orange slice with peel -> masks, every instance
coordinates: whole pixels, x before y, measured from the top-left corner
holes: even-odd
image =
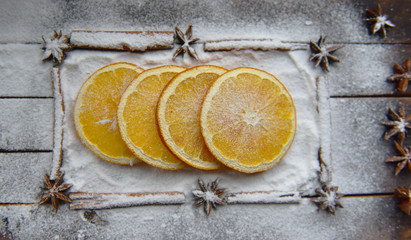
[[[186,164],[177,158],[164,144],[160,136],[156,118],[156,111],[159,98],[163,90],[173,77],[179,73],[186,70],[186,68],[172,65],[168,65],[155,68],[149,69],[140,74],[129,86],[121,98],[117,113],[119,126],[122,138],[135,155],[145,162],[156,167],[169,170],[174,170],[186,167]]]
[[[104,160],[114,163],[124,165],[133,164],[139,161],[123,141],[118,128],[116,115],[117,111],[117,107],[121,96],[128,86],[143,70],[135,65],[128,63],[115,63],[106,66],[93,73],[84,83],[79,91],[75,104],[74,111],[74,122],[75,128],[80,139],[90,150]]]
[[[208,65],[203,65],[191,68],[177,75],[164,90],[160,98],[157,110],[157,119],[162,138],[171,151],[180,159],[189,165],[196,168],[204,170],[214,170],[220,168],[221,164],[210,152],[205,144],[201,133],[200,118],[201,107],[206,94],[209,88],[219,76],[228,71],[220,67]]]
[[[201,128],[204,139],[208,147],[214,156],[225,165],[242,172],[251,173],[263,171],[271,168],[280,162],[292,144],[296,130],[296,110],[291,96],[283,84],[272,75],[264,71],[252,68],[241,67],[230,71],[219,77],[210,88],[203,103],[201,114]]]

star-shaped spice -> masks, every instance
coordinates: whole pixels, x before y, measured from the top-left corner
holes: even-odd
[[[198,60],[198,56],[194,48],[189,45],[199,40],[199,38],[190,39],[192,38],[192,25],[190,24],[185,33],[185,34],[177,27],[175,28],[176,34],[177,37],[182,44],[175,52],[173,56],[173,59],[175,59],[179,54],[188,52],[189,55],[197,60]]]
[[[225,205],[228,203],[224,199],[220,197],[221,195],[225,193],[226,189],[225,188],[219,189],[218,186],[219,182],[219,178],[218,178],[210,184],[209,182],[206,186],[203,180],[199,178],[198,181],[200,188],[200,190],[196,190],[192,191],[193,194],[196,199],[195,205],[198,206],[204,204],[204,209],[208,217],[210,215],[212,208],[216,209],[217,205],[217,204],[221,205]]]
[[[319,211],[326,209],[335,216],[335,214],[336,207],[344,208],[340,201],[340,199],[345,195],[343,194],[338,192],[338,188],[337,186],[329,187],[325,184],[322,189],[320,188],[316,189],[316,193],[320,196],[312,199],[313,202],[317,204],[318,208],[318,212]]]
[[[334,62],[338,62],[342,61],[338,58],[332,55],[335,51],[343,47],[344,46],[336,45],[329,46],[325,45],[326,37],[320,36],[320,37],[317,43],[310,41],[310,46],[311,50],[313,53],[310,58],[310,61],[316,60],[315,67],[318,67],[320,64],[324,71],[325,70],[329,72],[329,63]]]
[[[411,119],[411,114],[407,115],[405,114],[404,105],[405,104],[400,104],[400,106],[397,113],[389,107],[389,111],[387,115],[390,121],[381,121],[380,124],[390,127],[392,128],[386,132],[384,136],[384,140],[387,140],[393,136],[397,135],[397,139],[399,144],[402,145],[404,140],[407,129],[411,129],[411,123],[409,122]]]
[[[406,92],[408,88],[409,82],[410,80],[411,82],[410,62],[411,58],[409,58],[403,62],[402,66],[396,63],[393,68],[394,74],[389,77],[388,80],[389,81],[393,82],[397,82],[397,87],[398,91],[402,92]]]
[[[369,18],[365,19],[365,21],[373,23],[371,26],[371,33],[374,34],[380,30],[382,35],[385,39],[386,35],[386,27],[395,27],[395,26],[391,21],[387,19],[387,16],[382,14],[382,10],[380,4],[378,4],[377,7],[377,13],[371,10],[367,9],[366,8],[366,13]]]
[[[46,202],[47,202],[50,198],[56,213],[58,211],[59,199],[63,200],[64,201],[71,202],[70,198],[64,194],[62,192],[72,187],[72,185],[70,184],[61,184],[62,182],[63,174],[59,175],[59,177],[54,181],[50,180],[49,176],[45,173],[45,180],[44,189],[42,192],[42,196],[40,201],[39,204],[42,204]]]
[[[54,62],[58,62],[61,63],[64,59],[65,58],[64,51],[70,50],[71,48],[70,44],[69,43],[69,39],[70,39],[68,35],[62,35],[61,31],[58,32],[58,34],[55,30],[51,38],[46,38],[42,37],[44,43],[43,44],[42,49],[44,50],[43,57],[43,61],[47,59],[52,58]]]
[[[407,165],[410,172],[411,170],[411,161],[410,148],[408,147],[402,146],[394,140],[394,145],[396,149],[401,155],[402,156],[396,156],[390,157],[385,160],[385,162],[398,162],[398,164],[395,171],[395,175],[398,175]]]
[[[408,215],[410,215],[411,211],[411,195],[410,188],[406,187],[397,187],[395,190],[394,195],[398,202],[399,206],[402,211]]]

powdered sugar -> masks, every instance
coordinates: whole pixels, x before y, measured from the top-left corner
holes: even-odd
[[[305,70],[303,65],[297,65],[296,62],[301,61],[301,57],[290,58],[289,53],[272,51],[268,52],[256,52],[248,50],[217,53],[205,53],[201,48],[197,48],[200,62],[185,56],[172,62],[173,49],[142,53],[112,52],[108,51],[100,52],[84,50],[75,50],[69,53],[61,68],[62,89],[64,98],[66,113],[64,127],[64,161],[63,168],[66,173],[65,179],[74,185],[71,191],[96,192],[153,192],[173,190],[190,193],[198,177],[206,179],[222,177],[222,184],[234,192],[259,190],[264,191],[275,190],[290,191],[296,190],[309,191],[317,182],[317,172],[319,168],[317,157],[320,140],[317,122],[318,117],[314,77]],[[144,68],[149,68],[161,65],[172,64],[191,66],[202,64],[211,64],[231,69],[242,66],[248,66],[262,69],[273,74],[283,82],[293,97],[297,110],[297,134],[293,145],[284,159],[275,168],[259,174],[247,175],[229,170],[224,170],[208,172],[192,169],[186,169],[178,171],[169,171],[157,169],[143,164],[134,167],[120,166],[108,163],[100,159],[88,150],[79,140],[74,129],[73,118],[73,109],[75,98],[80,87],[90,74],[107,64],[121,61],[130,62]]]

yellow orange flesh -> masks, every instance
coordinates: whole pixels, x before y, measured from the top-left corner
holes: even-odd
[[[116,115],[117,111],[117,107],[121,96],[128,86],[143,70],[135,65],[128,63],[116,63],[103,67],[92,74],[82,86],[77,97],[74,110],[74,125],[81,141],[93,152],[101,158],[105,160],[113,163],[125,165],[137,163],[139,161],[123,141],[118,128]]]
[[[219,67],[207,65],[203,65],[189,69],[177,75],[169,84],[163,92],[160,98],[157,111],[157,118],[163,140],[169,148],[177,157],[193,167],[205,170],[214,170],[220,168],[221,164],[210,152],[205,144],[201,133],[200,118],[201,107],[207,91],[212,84],[219,76],[227,71],[226,69]]]
[[[236,68],[219,77],[211,87],[204,101],[201,114],[201,128],[206,143],[213,155],[224,164],[236,170],[248,173],[260,172],[273,167],[281,160],[291,146],[296,130],[296,112],[291,96],[281,82],[272,75],[261,70],[250,68]]]
[[[184,168],[186,165],[170,152],[161,139],[156,118],[156,111],[159,98],[163,90],[173,77],[186,69],[178,66],[161,66],[163,67],[154,68],[147,70],[140,74],[130,85],[121,98],[118,110],[118,120],[121,134],[128,147],[143,161],[153,166],[164,169],[173,170]]]

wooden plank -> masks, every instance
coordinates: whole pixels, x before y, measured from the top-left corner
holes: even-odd
[[[22,151],[51,150],[53,143],[53,111],[54,103],[53,99],[0,99],[0,149],[4,151]]]
[[[111,11],[114,3],[87,3],[79,1],[72,1],[66,2],[67,13],[63,21],[67,27],[74,24],[81,25],[83,29],[95,29],[97,24],[98,29],[107,29],[109,25],[111,28],[128,30],[125,21],[134,31],[136,26],[144,26],[148,30],[170,30],[180,23],[193,23],[195,36],[204,39],[210,39],[210,30],[211,26],[217,26],[226,33],[228,38],[250,37],[250,35],[257,35],[270,38],[288,38],[283,40],[306,41],[317,38],[322,34],[326,35],[335,40],[347,42],[374,42],[411,41],[410,33],[406,16],[407,0],[395,1],[391,4],[383,4],[384,12],[394,19],[398,27],[389,30],[387,40],[377,36],[370,36],[365,23],[365,8],[377,8],[375,1],[367,0],[359,2],[350,0],[327,2],[297,1],[259,1],[258,3],[242,0],[231,4],[223,1],[209,1],[198,4],[194,3],[188,4],[177,4],[166,1],[158,1],[154,4],[146,3],[137,5],[131,1],[123,3],[116,15]],[[263,32],[255,32],[257,21],[260,27],[266,26]],[[84,9],[93,12],[98,12],[101,14],[84,14]],[[157,9],[171,9],[167,14]],[[152,29],[158,26],[164,26],[164,29]],[[398,12],[403,14],[395,18]],[[214,9],[211,11],[204,11],[204,9]],[[107,14],[113,18],[106,18]],[[133,9],[132,14],[129,9]]]
[[[48,62],[42,62],[42,57],[43,51],[40,44],[0,44],[0,65],[0,72],[2,73],[0,76],[0,97],[53,97],[52,88],[52,83],[50,75],[50,71],[52,67],[52,64]]]
[[[226,38],[241,38],[256,35],[267,38],[288,38],[280,40],[308,41],[324,34],[335,40],[347,42],[398,42],[411,41],[408,17],[409,5],[407,0],[388,1],[382,3],[383,11],[398,27],[388,30],[388,36],[385,40],[378,36],[370,36],[364,21],[366,8],[376,9],[377,2],[370,0],[364,0],[360,2],[349,0],[343,0],[330,2],[294,1],[260,1],[256,3],[245,0],[232,2],[220,1],[207,1],[200,3],[176,3],[165,0],[158,1],[154,4],[147,2],[143,3],[134,1],[110,2],[96,2],[72,1],[56,2],[49,0],[30,2],[22,0],[8,0],[3,3],[0,12],[0,42],[41,42],[41,36],[57,29],[61,29],[68,32],[74,29],[107,30],[153,30],[172,31],[176,25],[187,25],[191,22],[194,26],[194,34],[202,39],[212,40],[210,30],[217,26],[227,34]],[[158,9],[170,9],[166,13]],[[259,23],[259,31],[254,27]]]
[[[259,204],[224,206],[214,211],[207,217],[203,212],[203,208],[193,208],[192,204],[187,204],[180,206],[163,206],[141,207],[111,210],[98,210],[94,212],[74,211],[68,210],[67,205],[60,206],[58,214],[54,214],[51,205],[38,206],[0,206],[0,216],[7,224],[7,230],[12,233],[15,239],[71,239],[75,236],[87,239],[92,238],[100,239],[115,238],[120,235],[124,239],[256,239],[301,239],[301,235],[313,239],[398,239],[406,235],[411,226],[411,219],[399,210],[392,197],[364,197],[360,198],[343,198],[344,209],[337,209],[336,217],[324,211],[318,213],[315,205],[308,199],[297,205],[270,205]],[[88,218],[92,216],[100,221],[92,221]],[[282,224],[274,224],[279,220]]]
[[[348,44],[334,54],[341,59],[341,62],[333,64],[330,68],[330,73],[327,74],[330,84],[330,96],[343,95],[343,96],[352,95],[372,95],[391,94],[398,93],[396,90],[396,84],[388,82],[387,78],[393,74],[393,67],[395,63],[403,64],[401,63],[411,56],[411,45],[390,45]],[[409,92],[411,94],[411,87]]]
[[[27,1],[23,0],[1,0],[0,17],[0,33],[1,31],[0,40],[1,43],[14,43],[41,42],[41,36],[49,33],[57,29],[61,28],[61,19],[60,15],[62,14],[63,6],[60,1],[46,0]]]
[[[411,181],[411,175],[406,168],[397,176],[394,175],[395,164],[384,163],[385,159],[391,156],[398,155],[391,141],[382,140],[385,131],[385,127],[379,124],[380,121],[387,120],[386,115],[390,106],[396,111],[399,102],[403,102],[406,107],[406,112],[411,113],[411,98],[396,99],[388,98],[361,98],[335,99],[331,99],[331,108],[332,142],[331,140],[332,166],[334,179],[333,183],[340,187],[340,191],[344,193],[378,193],[393,192],[396,186],[409,184]],[[409,145],[411,142],[409,138],[404,144]]]
[[[0,153],[0,183],[1,181],[0,190],[0,203],[37,203],[40,199],[41,186],[43,188],[44,174],[48,174],[51,162],[52,153]]]

